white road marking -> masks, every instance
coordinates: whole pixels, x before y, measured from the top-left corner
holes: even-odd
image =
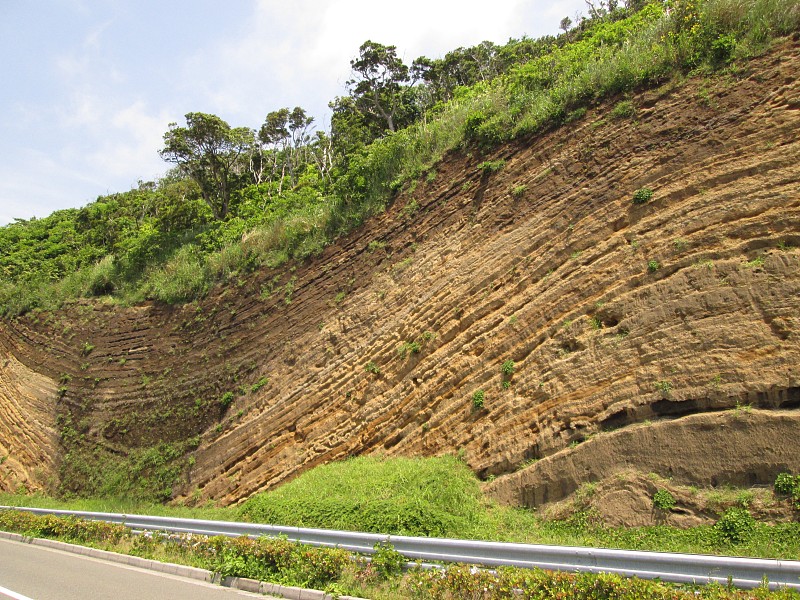
[[[2,587],[0,587],[0,596],[5,596],[14,600],[32,600],[32,599]]]

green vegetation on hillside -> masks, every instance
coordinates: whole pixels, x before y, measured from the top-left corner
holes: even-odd
[[[20,221],[0,229],[0,314],[15,315],[35,309],[52,309],[74,298],[110,295],[127,303],[151,299],[174,303],[200,297],[216,282],[244,276],[261,267],[279,267],[289,259],[305,259],[388,205],[399,190],[426,174],[445,153],[458,147],[485,152],[501,143],[581,119],[588,105],[688,73],[728,69],[733,76],[748,74],[738,62],[763,52],[774,38],[800,30],[799,0],[652,0],[629,0],[625,6],[602,2],[574,28],[566,18],[559,37],[513,40],[502,47],[486,42],[472,48],[454,50],[440,59],[417,58],[409,68],[396,56],[395,47],[366,41],[351,64],[353,75],[347,86],[349,95],[334,99],[331,132],[311,134],[311,120],[300,106],[271,111],[258,130],[230,126],[214,114],[187,113],[185,127],[174,123],[165,134],[161,156],[177,166],[159,182],[142,182],[135,190],[101,197],[82,209],[61,210],[45,218]]]
[[[247,520],[264,523],[277,523],[296,526],[354,530],[407,535],[446,536],[473,529],[478,522],[482,511],[478,482],[466,464],[451,455],[439,458],[425,459],[360,457],[318,467],[273,491],[252,497],[242,505],[241,516]]]

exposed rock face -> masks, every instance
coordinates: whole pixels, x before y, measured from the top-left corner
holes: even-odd
[[[796,469],[799,451],[793,440],[800,439],[800,411],[766,411],[740,407],[724,412],[700,414],[638,426],[634,426],[592,438],[573,448],[563,450],[513,474],[498,479],[486,485],[485,491],[501,503],[511,505],[539,506],[564,499],[577,490],[583,483],[601,481],[613,475],[630,471],[662,474],[677,483],[713,486],[728,483],[742,487],[772,483],[778,473]]]
[[[58,439],[56,434],[54,406],[57,395],[56,382],[21,363],[16,358],[12,348],[7,347],[0,337],[0,492],[16,492],[21,490],[34,491],[43,489],[53,475],[55,458],[58,453]]]
[[[580,121],[506,147],[492,156],[451,154],[438,166],[435,179],[399,196],[390,210],[293,271],[260,273],[184,307],[81,305],[0,324],[0,413],[37,416],[41,423],[0,424],[0,447],[14,456],[1,466],[4,480],[29,481],[40,463],[44,479],[56,475],[53,419],[75,432],[78,442],[111,453],[202,434],[194,465],[180,494],[230,503],[279,484],[313,466],[355,454],[432,455],[463,450],[469,465],[481,476],[499,476],[491,488],[522,501],[537,484],[513,473],[525,460],[550,456],[590,436],[654,421],[729,410],[737,404],[782,411],[793,424],[800,401],[800,71],[799,44],[790,43],[749,65],[741,76],[675,83],[631,97],[636,117],[613,121],[607,104],[593,109]],[[743,464],[719,474],[717,483],[772,475],[776,463]],[[673,449],[649,447],[665,470],[679,470],[684,457]],[[653,198],[640,206],[631,202],[635,190],[651,187]],[[494,174],[479,166],[486,159],[506,161]],[[781,459],[800,471],[800,454],[787,452]],[[227,411],[217,401],[228,390],[237,396]],[[471,396],[483,389],[484,408],[475,410]],[[749,430],[742,435],[779,435],[770,428]],[[36,450],[18,451],[36,431]],[[645,443],[647,429],[629,438],[631,444]],[[515,363],[510,377],[500,370],[509,359]],[[596,456],[599,461],[619,461],[613,452]],[[60,399],[55,389],[60,378],[68,381]],[[21,368],[39,376],[16,377]]]

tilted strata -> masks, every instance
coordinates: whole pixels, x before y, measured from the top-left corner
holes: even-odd
[[[616,431],[698,414],[722,414],[738,405],[793,414],[800,406],[800,168],[800,50],[789,41],[779,50],[752,62],[741,76],[671,83],[630,97],[637,114],[631,119],[610,119],[608,104],[592,108],[582,120],[501,148],[491,156],[455,151],[436,166],[435,177],[398,196],[391,208],[296,269],[259,273],[211,293],[205,300],[180,307],[145,305],[130,308],[84,303],[0,323],[0,414],[37,415],[42,425],[0,426],[0,447],[14,456],[0,466],[5,479],[34,484],[54,479],[60,459],[53,437],[65,423],[101,451],[120,455],[135,447],[201,435],[194,464],[177,496],[231,503],[277,485],[318,464],[359,454],[430,455],[462,451],[469,465],[497,489],[523,464]],[[635,190],[652,188],[653,198],[642,206],[631,203]],[[17,450],[26,436],[42,446],[38,454]],[[216,401],[228,390],[237,394],[227,411]],[[484,160],[506,161],[494,174],[480,167]],[[475,410],[471,396],[483,389],[485,407]],[[773,477],[777,465],[764,464],[757,477]],[[510,378],[500,368],[509,359],[515,364]],[[37,377],[14,377],[23,367]],[[753,418],[752,435],[765,433]],[[665,451],[663,460],[682,460]]]

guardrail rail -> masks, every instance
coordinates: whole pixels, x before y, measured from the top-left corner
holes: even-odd
[[[412,560],[471,564],[489,567],[510,566],[529,568],[537,567],[550,570],[617,573],[621,575],[689,584],[723,583],[749,589],[768,584],[771,589],[786,587],[800,590],[800,561],[623,550],[599,548],[559,546],[402,536],[236,522],[199,520],[152,516],[0,506],[0,510],[21,510],[33,513],[76,517],[122,524],[136,530],[157,531],[238,537],[283,536],[291,540],[315,546],[336,547],[368,555],[379,542],[390,542],[397,551]]]

